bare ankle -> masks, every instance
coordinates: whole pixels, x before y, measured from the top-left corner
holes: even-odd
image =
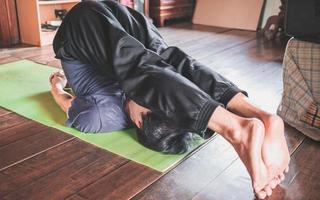
[[[266,115],[263,121],[267,122],[268,123],[276,123],[280,125],[283,125],[283,121],[281,117],[275,114],[268,114],[270,115]]]
[[[232,141],[237,139],[232,137],[239,134],[237,134],[240,125],[239,121],[239,117],[221,107],[217,107],[210,119],[208,124],[208,128],[218,133],[228,140],[228,141],[231,140]]]
[[[257,136],[262,137],[260,136],[264,137],[264,127],[263,122],[258,119],[254,118],[246,118],[241,121],[240,133],[241,131],[240,139],[243,140],[239,142],[248,141],[249,136],[250,137],[255,137]]]

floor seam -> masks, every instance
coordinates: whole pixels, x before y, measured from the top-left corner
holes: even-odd
[[[72,137],[68,139],[55,145],[45,149],[36,153],[32,155],[22,159],[16,162],[4,167],[0,169],[0,173],[1,172],[11,167],[23,162],[36,156],[47,151],[59,146],[76,138],[77,137]]]

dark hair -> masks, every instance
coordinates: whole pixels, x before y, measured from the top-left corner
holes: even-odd
[[[137,137],[139,142],[148,148],[157,151],[173,154],[180,154],[185,152],[189,150],[192,146],[193,141],[200,137],[195,134],[189,132],[177,126],[173,123],[167,119],[158,115],[151,113],[142,116],[142,128],[137,130]]]

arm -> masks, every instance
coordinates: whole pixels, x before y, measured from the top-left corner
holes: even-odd
[[[194,59],[190,56],[177,47],[172,47],[167,48],[167,49],[161,53],[161,56],[165,61],[173,66],[175,71],[194,83],[196,85],[202,90],[212,97],[211,98],[221,103],[226,107],[229,101],[237,94],[241,92],[247,95],[245,91],[241,90],[234,84],[229,80],[198,61]]]

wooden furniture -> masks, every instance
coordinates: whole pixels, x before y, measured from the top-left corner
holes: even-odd
[[[1,12],[0,19],[0,47],[5,47],[10,45],[19,43],[19,34],[17,18],[16,7],[15,0],[0,0],[0,14]]]
[[[150,6],[150,17],[155,21],[158,26],[163,26],[165,21],[166,20],[174,18],[187,17],[192,17],[194,9],[194,0],[152,0],[149,2]]]
[[[144,15],[149,18],[149,0],[144,0]]]
[[[142,5],[143,4],[141,9],[137,9],[137,5],[136,4],[137,0],[116,0],[119,2],[124,5],[137,10],[144,14],[147,17],[149,17],[149,0],[143,0],[143,1]]]
[[[69,10],[75,5],[82,0],[56,0],[52,1],[30,0],[16,0],[17,6],[18,15],[20,32],[20,38],[22,43],[30,44],[40,46],[51,44],[55,35],[56,31],[49,31],[41,28],[41,23],[44,23],[49,20],[57,20],[54,11],[56,9],[64,9]]]
[[[120,0],[119,2],[122,4],[131,8],[134,8],[134,1],[132,0]]]

